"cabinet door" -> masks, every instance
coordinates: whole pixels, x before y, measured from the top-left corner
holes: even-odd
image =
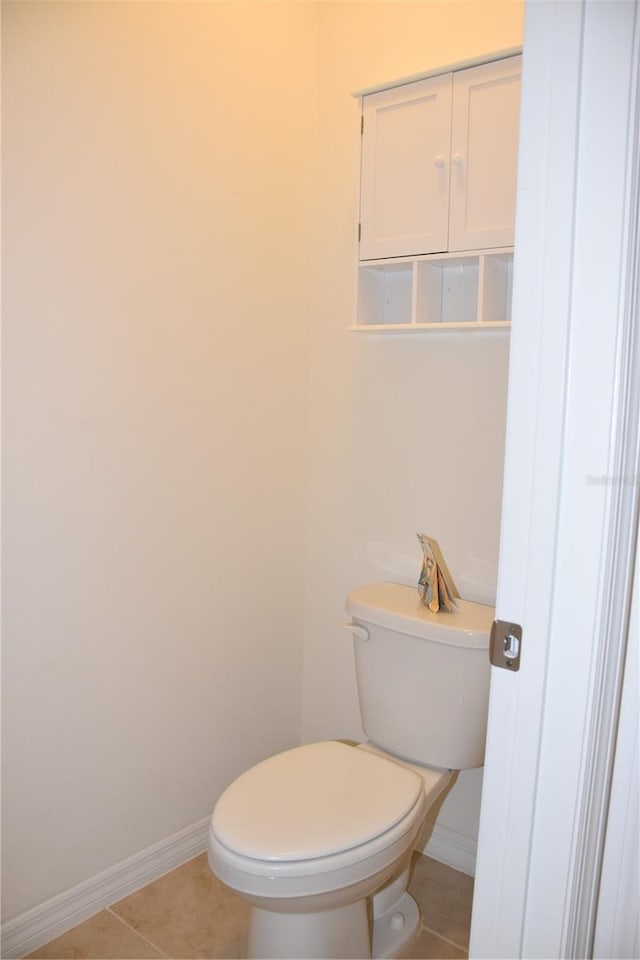
[[[520,92],[521,57],[517,56],[454,73],[451,154],[451,204],[449,249],[453,251],[514,245],[514,234]]]
[[[447,251],[450,166],[449,162],[452,74],[446,74],[363,97],[363,130],[362,147],[360,260]]]

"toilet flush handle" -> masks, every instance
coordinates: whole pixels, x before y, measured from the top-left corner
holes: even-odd
[[[351,622],[349,622],[342,625],[344,629],[351,633],[354,637],[364,642],[369,640],[370,638],[369,632],[367,628]]]

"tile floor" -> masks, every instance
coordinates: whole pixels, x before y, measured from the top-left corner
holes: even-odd
[[[222,958],[234,960],[245,957],[248,907],[212,875],[207,864],[206,854],[202,854],[106,909],[30,954],[28,959],[43,958],[50,960],[142,960],[146,958],[169,958],[173,960],[194,960],[198,958]],[[422,855],[416,855],[409,889],[422,908],[423,928],[419,937],[404,955],[405,960],[453,960],[467,957],[473,883],[470,877]]]

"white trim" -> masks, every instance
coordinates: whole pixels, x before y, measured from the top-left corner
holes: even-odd
[[[602,542],[606,549],[602,581],[611,585],[604,598],[597,630],[600,638],[595,660],[593,706],[587,726],[584,790],[576,834],[576,860],[578,868],[571,892],[571,910],[567,918],[567,938],[570,956],[593,956],[593,941],[619,719],[630,614],[634,564],[637,551],[638,510],[638,485],[640,474],[640,368],[638,346],[640,243],[640,178],[638,174],[640,155],[640,99],[638,93],[638,79],[640,63],[640,27],[637,8],[635,22],[622,21],[622,29],[632,27],[634,37],[630,71],[631,81],[627,159],[627,181],[624,203],[624,225],[620,256],[620,301],[619,306],[616,385],[618,394],[612,421],[612,451],[610,473],[622,480],[611,488],[611,507],[609,528]]]
[[[598,897],[597,917],[593,949],[589,956],[600,958],[640,957],[640,916],[637,909],[640,898],[640,614],[640,544],[636,551],[635,609],[632,613],[621,712],[602,872]]]
[[[473,877],[475,874],[477,846],[476,842],[456,832],[436,824],[423,851],[424,855],[447,865],[461,872]]]
[[[205,850],[207,845],[207,834],[210,817],[206,817],[148,848],[14,918],[2,926],[2,957],[19,957],[27,954],[113,903],[132,893]]]

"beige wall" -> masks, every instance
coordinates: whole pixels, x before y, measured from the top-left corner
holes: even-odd
[[[317,10],[309,4],[20,2],[3,4],[4,290],[4,668],[3,887],[7,919],[205,816],[226,782],[257,759],[300,741],[306,329],[310,306],[310,202],[314,171]]]
[[[508,335],[439,334],[435,336],[367,335],[347,332],[355,314],[354,228],[357,206],[357,162],[359,146],[359,105],[350,92],[522,44],[522,2],[473,2],[324,3],[321,8],[320,81],[319,245],[317,261],[318,321],[313,329],[310,354],[308,559],[305,645],[304,736],[307,740],[337,736],[361,737],[350,638],[339,626],[344,620],[344,599],[351,586],[374,579],[416,580],[421,562],[415,533],[425,531],[439,540],[464,597],[491,603],[495,598],[505,418]],[[482,772],[463,773],[438,817],[439,824],[472,840],[476,838]],[[434,404],[445,416],[447,430],[434,434],[429,416]]]
[[[479,600],[493,597],[498,532],[507,337],[357,338],[346,330],[353,316],[358,106],[350,91],[521,42],[521,3],[192,2],[169,3],[3,3],[4,347],[4,674],[3,883],[7,919],[205,816],[225,783],[256,759],[300,740],[315,738],[360,735],[349,639],[339,630],[347,589],[371,577],[412,577],[418,560],[414,533],[423,529],[439,537],[461,586]],[[443,822],[473,838],[480,778],[471,773],[446,803]],[[449,436],[433,444],[424,412],[434,394],[448,411]]]

